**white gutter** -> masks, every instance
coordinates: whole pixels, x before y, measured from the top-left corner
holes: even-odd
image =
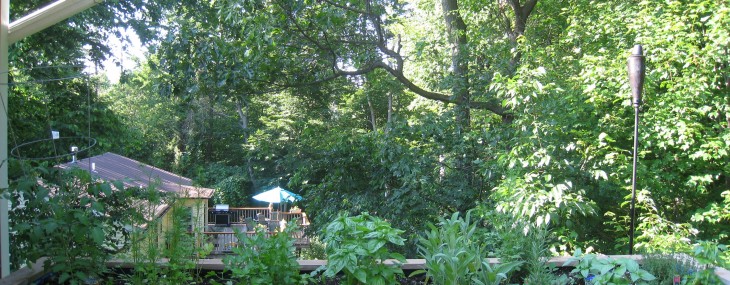
[[[93,6],[102,2],[101,0],[60,0],[46,6],[10,23],[8,31],[8,44],[12,44],[24,38],[40,31],[72,16]]]
[[[58,0],[11,23],[9,19],[9,0],[0,0],[0,130],[0,189],[7,189],[9,185],[8,180],[8,121],[7,116],[9,111],[8,100],[8,49],[9,45],[68,18],[99,3],[104,0]],[[10,274],[10,263],[8,214],[10,201],[3,198],[0,202],[0,278]]]

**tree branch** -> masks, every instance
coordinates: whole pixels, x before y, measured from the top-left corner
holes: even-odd
[[[391,50],[388,46],[389,37],[385,31],[380,16],[372,12],[372,0],[366,0],[364,10],[346,6],[336,3],[332,0],[323,0],[328,4],[346,11],[362,14],[371,24],[376,38],[371,42],[364,40],[357,41],[338,39],[331,39],[329,34],[321,30],[322,36],[313,36],[310,30],[300,26],[295,17],[286,7],[282,7],[287,13],[288,20],[299,35],[325,53],[329,55],[328,59],[332,69],[332,74],[312,82],[277,84],[281,87],[295,87],[319,84],[345,76],[361,76],[381,67],[393,76],[410,91],[424,98],[441,102],[462,105],[466,104],[470,108],[488,110],[503,117],[508,116],[508,112],[497,102],[492,101],[482,102],[472,102],[447,94],[427,90],[415,84],[403,74],[404,58],[399,52],[401,46],[400,37]],[[344,70],[338,67],[340,58],[335,50],[328,45],[335,42],[349,44],[361,43],[374,46],[385,58],[372,59],[372,61],[354,70]],[[531,10],[537,0],[530,0],[525,7]],[[465,29],[464,22],[454,21],[458,28]],[[462,33],[459,37],[466,37]],[[511,0],[516,1],[519,6],[519,0]]]
[[[538,0],[527,0],[524,6],[520,6],[520,0],[508,0],[511,6],[515,15],[515,22],[514,29],[510,33],[514,41],[521,36],[523,36],[525,32],[528,18],[531,13],[536,5]],[[510,61],[509,65],[510,73],[514,72],[518,63],[521,58],[522,53],[518,51],[515,55]]]
[[[528,0],[522,8],[522,14],[525,19],[530,15],[533,9],[536,5],[538,1],[539,0]]]
[[[348,11],[354,12],[360,14],[367,14],[365,11],[357,9],[336,3],[333,1],[329,0],[325,0],[323,1],[331,5],[342,9]]]

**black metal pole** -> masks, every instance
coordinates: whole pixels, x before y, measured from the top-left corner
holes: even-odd
[[[639,133],[638,129],[639,123],[639,105],[634,105],[635,115],[634,137],[633,152],[633,158],[632,181],[632,195],[630,207],[630,212],[631,220],[630,229],[629,254],[632,255],[633,253],[634,240],[635,224],[635,205],[636,197],[637,161],[638,157],[637,153],[638,147],[638,137]]]
[[[632,190],[632,198],[630,206],[630,215],[631,221],[630,228],[629,255],[633,254],[635,225],[635,211],[636,191],[637,171],[639,124],[639,118],[640,106],[642,102],[642,95],[645,72],[645,65],[642,46],[640,45],[636,45],[628,59],[628,67],[629,81],[632,91],[632,102],[635,112],[634,141],[633,148]]]

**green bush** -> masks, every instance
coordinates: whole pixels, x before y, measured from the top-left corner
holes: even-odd
[[[694,261],[690,259],[690,256],[685,254],[648,254],[643,256],[642,265],[643,269],[653,274],[657,278],[654,280],[649,282],[649,284],[656,285],[673,284],[674,276],[680,276],[682,280],[686,280],[688,276],[701,270]]]
[[[300,259],[309,260],[323,260],[327,259],[325,245],[317,236],[309,238],[309,247],[302,249],[300,255]]]
[[[134,264],[134,271],[129,275],[122,278],[132,284],[185,284],[196,281],[200,281],[200,272],[196,265],[201,257],[210,253],[212,246],[204,243],[195,237],[202,238],[202,234],[198,228],[192,233],[188,231],[190,224],[191,209],[175,203],[176,199],[165,199],[165,203],[173,205],[170,210],[172,224],[170,228],[163,232],[160,219],[154,220],[148,223],[146,229],[140,229],[133,233],[131,251],[127,254]],[[148,214],[154,213],[155,204],[151,203]],[[164,258],[168,259],[166,266],[158,265]],[[160,241],[164,239],[164,244]]]
[[[599,257],[595,254],[582,253],[579,248],[574,255],[564,266],[566,266],[570,263],[575,262],[579,262],[571,273],[577,274],[586,281],[586,284],[593,284],[597,285],[606,284],[649,284],[649,282],[655,280],[655,276],[640,267],[638,263],[634,260],[626,258],[619,258],[615,259],[608,257]]]
[[[568,276],[557,274],[555,266],[547,264],[550,254],[548,247],[551,235],[547,225],[541,226],[531,225],[528,231],[517,239],[518,243],[522,242],[524,249],[523,259],[525,260],[525,268],[527,275],[524,280],[524,284],[547,284],[561,285],[568,284]]]
[[[707,241],[702,241],[694,245],[694,246],[689,254],[696,260],[701,270],[700,271],[688,276],[688,284],[694,284],[698,285],[703,284],[720,284],[722,283],[714,272],[714,267],[719,267],[728,268],[728,257],[730,257],[726,245],[716,243]]]
[[[507,279],[507,274],[523,262],[518,261],[503,263],[492,267],[486,257],[485,245],[475,238],[476,224],[471,222],[471,216],[468,211],[464,219],[454,212],[450,219],[440,218],[438,225],[428,224],[430,230],[426,231],[425,236],[420,238],[418,248],[420,253],[426,260],[426,270],[414,272],[412,275],[426,273],[428,279],[437,284],[449,285],[470,284],[498,284]]]
[[[124,250],[128,245],[129,227],[142,219],[140,213],[132,210],[133,201],[143,193],[143,189],[127,188],[120,182],[107,183],[94,180],[87,171],[76,170],[66,171],[53,168],[20,166],[24,172],[12,174],[10,188],[3,194],[12,201],[19,201],[10,211],[10,226],[12,230],[12,260],[14,269],[23,263],[33,262],[42,257],[49,257],[44,265],[58,276],[58,282],[75,284],[98,278],[107,271],[105,263],[115,253]]]
[[[396,277],[403,274],[400,264],[406,261],[402,255],[389,251],[387,244],[404,246],[404,239],[400,236],[404,231],[392,228],[388,222],[364,212],[360,215],[353,217],[342,215],[327,225],[324,235],[324,239],[328,261],[324,275],[326,277],[333,277],[342,271],[346,277],[345,284],[392,284],[396,282]],[[384,260],[392,260],[394,264],[385,264]]]
[[[299,265],[296,260],[294,242],[291,233],[299,230],[295,222],[282,232],[275,233],[268,237],[266,232],[257,227],[255,235],[249,236],[245,233],[235,232],[240,244],[232,249],[234,254],[224,257],[223,261],[227,270],[231,271],[233,280],[241,284],[307,284],[306,278],[299,274]]]

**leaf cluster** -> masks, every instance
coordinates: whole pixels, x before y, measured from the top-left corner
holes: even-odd
[[[294,253],[294,240],[290,234],[300,230],[296,223],[293,223],[282,232],[269,233],[256,226],[254,235],[243,232],[236,232],[239,244],[233,248],[233,255],[227,255],[223,260],[227,270],[231,271],[233,281],[239,284],[306,284],[306,277],[299,274],[299,265],[296,261],[296,257]]]
[[[522,261],[505,262],[498,265],[491,265],[487,256],[488,252],[485,248],[485,244],[475,235],[477,224],[471,220],[471,213],[469,212],[462,218],[458,212],[447,218],[440,217],[438,225],[429,224],[430,230],[426,231],[424,236],[420,237],[418,246],[419,252],[426,260],[426,270],[416,271],[412,275],[425,273],[429,279],[438,284],[500,284],[508,278],[507,274],[521,265]]]
[[[591,284],[649,284],[648,282],[657,279],[654,275],[641,268],[635,260],[626,258],[619,258],[615,259],[608,257],[603,257],[593,254],[588,253],[584,254],[578,249],[573,256],[565,265],[570,263],[577,262],[574,269],[571,273],[577,274]]]
[[[59,169],[42,167],[30,168],[26,166],[21,176],[12,177],[10,188],[3,195],[18,203],[10,210],[10,226],[13,230],[11,236],[13,267],[17,268],[20,264],[33,262],[42,257],[48,257],[45,266],[57,274],[60,283],[78,283],[90,278],[98,277],[107,270],[105,263],[113,254],[121,251],[128,247],[132,226],[144,222],[144,217],[135,208],[135,202],[144,193],[141,189],[125,187],[121,181],[111,182],[103,182],[93,179],[89,173],[78,169],[68,171]]]
[[[403,246],[404,240],[400,236],[404,231],[392,228],[388,222],[364,212],[357,216],[352,217],[345,215],[341,215],[329,224],[325,230],[323,241],[326,245],[326,250],[328,262],[324,273],[324,277],[333,277],[341,272],[346,276],[346,284],[393,284],[398,276],[402,276],[403,272],[399,265],[406,261],[403,256],[389,250],[388,245]]]

